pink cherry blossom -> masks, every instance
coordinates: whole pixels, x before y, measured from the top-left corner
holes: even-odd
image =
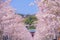
[[[34,38],[34,40],[50,40],[57,39],[55,38],[59,36],[58,35],[59,31],[56,29],[60,28],[60,0],[39,0],[41,1],[37,0],[36,2],[38,6],[39,10],[39,11],[36,15],[36,16],[38,19],[37,23],[38,22],[37,24],[36,31]]]
[[[0,6],[0,28],[3,32],[2,36],[6,36],[7,35],[8,36],[8,40],[32,40],[32,37],[28,30],[26,28],[24,23],[23,22],[24,19],[19,15],[15,14],[15,9],[13,8],[9,5],[11,1],[12,0],[6,0],[6,1],[1,3]],[[0,0],[2,1],[4,0]],[[1,40],[3,38],[0,39]]]

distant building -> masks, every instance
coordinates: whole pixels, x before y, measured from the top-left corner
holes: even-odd
[[[32,37],[33,37],[36,30],[34,29],[30,29],[29,32],[31,33]]]

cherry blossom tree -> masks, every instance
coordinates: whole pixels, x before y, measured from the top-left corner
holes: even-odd
[[[51,40],[56,38],[57,37],[58,29],[59,27],[60,29],[60,0],[35,0],[36,3],[39,9],[38,14],[37,12],[36,16],[38,19],[37,27],[36,28],[36,32],[34,38],[34,40]]]
[[[7,40],[8,39],[9,40],[32,40],[32,37],[29,32],[26,28],[23,22],[24,19],[19,15],[15,14],[15,10],[9,5],[11,1],[12,0],[7,0],[3,1],[5,0],[0,0],[0,21],[1,19],[0,24],[0,29],[2,30],[3,30],[3,34],[2,34],[4,38],[3,39]],[[2,29],[2,28],[3,28],[3,29]],[[7,39],[6,39],[6,38],[7,38]]]

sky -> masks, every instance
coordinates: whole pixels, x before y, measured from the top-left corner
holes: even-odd
[[[12,0],[11,5],[12,7],[16,9],[16,13],[25,14],[33,14],[37,12],[38,10],[37,6],[34,2],[33,4],[34,0]]]

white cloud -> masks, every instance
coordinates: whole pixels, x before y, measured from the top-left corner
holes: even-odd
[[[28,6],[32,6],[36,5],[32,2],[28,4],[30,5]]]

